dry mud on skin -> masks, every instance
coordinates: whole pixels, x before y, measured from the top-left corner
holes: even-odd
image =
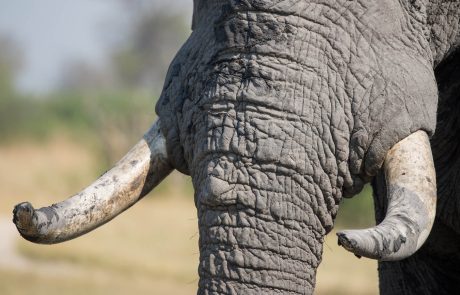
[[[66,276],[79,274],[81,271],[76,267],[70,264],[64,263],[56,263],[38,262],[21,255],[17,245],[20,238],[21,238],[10,218],[4,216],[0,216],[0,269],[21,271],[45,273],[55,275],[61,275]]]

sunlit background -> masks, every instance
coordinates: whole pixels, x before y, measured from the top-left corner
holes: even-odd
[[[0,11],[0,294],[195,294],[197,289],[198,243],[197,219],[193,201],[193,191],[189,178],[178,173],[171,175],[161,186],[138,204],[105,226],[79,239],[54,246],[33,245],[20,239],[11,221],[13,205],[22,201],[30,201],[38,208],[61,200],[82,189],[119,159],[143,134],[155,117],[154,107],[170,61],[190,33],[192,0],[78,0],[15,0],[1,2]],[[366,259],[358,259],[337,246],[334,231],[326,239],[323,262],[319,269],[317,294],[377,294],[377,263]],[[343,203],[335,227],[363,227],[373,224],[373,211],[370,189],[366,188],[362,194]]]

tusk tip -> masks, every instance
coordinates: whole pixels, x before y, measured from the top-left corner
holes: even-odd
[[[338,245],[343,247],[347,250],[353,252],[357,245],[357,241],[348,235],[347,234],[346,230],[345,232],[337,232],[338,241]]]
[[[32,205],[28,202],[24,202],[15,206],[15,207],[13,211],[13,222],[21,233],[31,226],[35,210]]]
[[[348,251],[354,254],[357,258],[365,257],[373,259],[382,259],[381,251],[366,238],[368,231],[366,230],[345,230],[343,231],[337,232],[338,241],[338,245],[343,247]]]

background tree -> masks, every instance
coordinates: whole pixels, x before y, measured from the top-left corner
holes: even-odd
[[[153,92],[157,92],[162,87],[163,81],[170,63],[175,54],[186,38],[189,32],[188,26],[184,22],[184,16],[177,14],[170,14],[163,11],[153,10],[142,13],[132,21],[131,32],[118,48],[114,50],[112,57],[114,71],[119,83],[123,86],[128,88],[143,89]]]
[[[18,46],[14,40],[6,36],[0,36],[0,88],[1,90],[0,95],[6,96],[14,92],[14,80],[17,73],[20,68],[22,57],[21,53]]]
[[[190,26],[186,24],[184,15],[177,11],[173,12],[162,7],[155,5],[150,1],[119,1],[126,12],[125,18],[113,21],[109,26],[111,33],[116,27],[117,35],[110,34],[113,40],[107,40],[107,63],[102,67],[97,67],[82,61],[75,61],[66,65],[63,69],[62,79],[60,85],[62,99],[78,96],[80,100],[84,102],[84,107],[91,123],[91,129],[97,134],[96,138],[99,142],[101,158],[105,167],[111,165],[140,137],[143,130],[147,129],[154,116],[154,107],[162,86],[169,65],[174,56],[189,34]]]

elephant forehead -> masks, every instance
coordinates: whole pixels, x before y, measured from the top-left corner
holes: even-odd
[[[346,17],[346,13],[350,12],[355,14],[355,18],[361,16],[365,13],[370,16],[377,16],[385,14],[388,21],[387,26],[394,26],[395,29],[398,25],[391,22],[401,17],[401,13],[399,9],[402,5],[399,1],[391,0],[359,0],[355,1],[343,0],[334,1],[322,0],[309,0],[305,1],[293,0],[247,0],[243,1],[239,0],[214,1],[210,0],[194,0],[194,24],[196,29],[202,23],[209,23],[213,18],[219,20],[232,16],[237,12],[244,12],[253,11],[268,12],[279,15],[299,15],[307,18],[311,18],[315,21],[319,21],[319,15],[324,15],[337,22],[342,18]]]
[[[248,0],[244,1],[234,0],[220,1],[194,0],[194,29],[213,31],[219,42],[227,41],[228,45],[239,46],[255,46],[267,41],[271,42],[289,39],[289,35],[302,33],[297,29],[302,28],[319,33],[329,39],[337,40],[341,37],[354,37],[363,36],[369,40],[372,38],[374,42],[378,39],[387,39],[397,36],[400,40],[402,31],[407,35],[408,31],[424,30],[422,25],[426,22],[426,13],[424,9],[412,4],[404,3],[394,0],[358,0],[354,1],[344,0],[333,1],[325,0],[302,1],[294,0]]]
[[[368,164],[373,169],[378,168],[388,148],[417,129],[432,131],[435,119],[436,87],[429,60],[423,57],[425,45],[411,34],[400,34],[406,23],[406,18],[391,12],[394,7],[389,0],[379,6],[375,1],[339,1],[343,6],[327,1],[282,1],[274,3],[267,1],[230,1],[228,8],[220,1],[202,1],[203,20],[195,25],[195,30],[171,66],[157,110],[161,117],[172,158],[180,158],[179,165],[187,172],[205,155],[212,152],[231,152],[243,157],[293,167],[301,173],[311,174],[307,167],[319,167],[350,187],[364,172],[363,161],[371,144],[375,146]],[[373,16],[392,21],[381,29]],[[289,3],[294,5],[297,12],[291,13]],[[375,141],[380,132],[384,134]]]
[[[300,120],[280,119],[259,113],[257,109],[249,107],[233,116],[224,113],[218,114],[208,114],[205,122],[206,126],[198,129],[206,130],[203,138],[207,144],[198,146],[194,153],[197,156],[211,152],[231,152],[254,161],[269,164],[282,165],[290,169],[294,169],[303,174],[312,174],[313,167],[322,167],[332,175],[337,175],[337,158],[341,159],[336,153],[337,140],[341,148],[345,142],[340,142],[340,138],[334,138],[327,123],[317,128]],[[197,135],[196,140],[203,135]]]

